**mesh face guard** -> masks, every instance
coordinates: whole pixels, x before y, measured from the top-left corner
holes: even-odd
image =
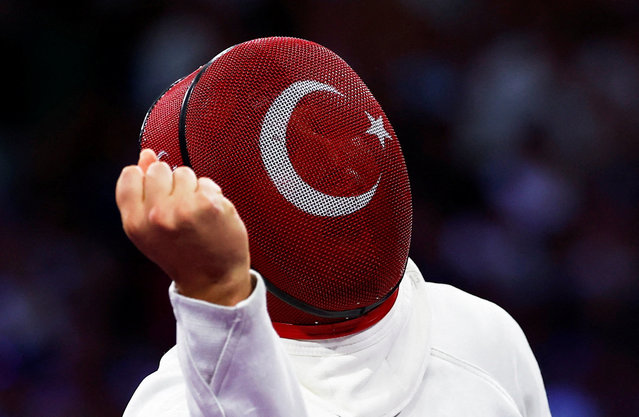
[[[405,163],[395,134],[380,106],[358,75],[338,56],[322,46],[300,39],[278,37],[253,40],[227,49],[201,68],[172,85],[151,107],[142,126],[140,144],[153,150],[171,166],[188,165],[200,176],[208,176],[220,185],[224,193],[235,205],[248,230],[252,267],[261,273],[267,284],[269,313],[279,334],[297,334],[308,324],[312,338],[337,336],[367,327],[380,319],[392,305],[407,261],[411,230],[411,197]],[[297,325],[288,333],[286,324]]]

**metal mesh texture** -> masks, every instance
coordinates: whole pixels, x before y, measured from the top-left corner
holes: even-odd
[[[383,111],[361,79],[342,59],[326,48],[305,40],[278,37],[259,39],[234,46],[216,57],[207,65],[172,86],[149,111],[141,132],[141,145],[156,150],[172,166],[189,161],[197,175],[211,177],[235,205],[248,230],[252,265],[273,286],[286,295],[287,303],[269,293],[268,306],[272,321],[297,324],[328,323],[346,319],[317,316],[313,309],[334,312],[358,309],[378,303],[394,290],[402,277],[407,260],[411,230],[411,196],[404,160],[394,132]],[[179,139],[187,156],[181,154]]]
[[[184,164],[181,154],[178,136],[179,136],[179,125],[180,109],[187,91],[198,71],[196,71],[172,84],[155,102],[150,108],[145,117],[140,134],[140,144],[141,148],[150,148],[156,151],[161,160],[168,163],[172,167],[176,167]]]

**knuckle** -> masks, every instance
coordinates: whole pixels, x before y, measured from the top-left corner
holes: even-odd
[[[189,204],[183,202],[180,204],[178,204],[175,210],[175,220],[177,224],[181,227],[186,227],[190,226],[194,224],[194,213]]]
[[[116,186],[116,190],[123,191],[127,190],[136,179],[142,177],[142,174],[137,166],[128,166],[123,168],[117,182]]]
[[[154,171],[160,168],[161,164],[159,161],[153,161],[149,166],[147,170],[147,174],[149,174]]]
[[[121,177],[126,178],[124,177],[129,177],[137,174],[140,168],[134,165],[130,165],[123,168],[121,173]]]
[[[198,179],[198,180],[200,187],[204,190],[208,190],[212,191],[216,193],[221,193],[221,187],[215,182],[211,179],[207,177],[202,177]]]
[[[143,235],[142,230],[139,224],[138,223],[130,222],[123,222],[123,228],[127,236],[128,236],[132,239],[136,239]]]
[[[235,206],[232,201],[225,197],[222,197],[223,200],[225,205],[228,210],[235,211]]]
[[[144,233],[142,222],[137,218],[126,212],[122,212],[122,222],[123,228],[128,237],[137,238]]]
[[[226,213],[231,213],[235,212],[235,207],[231,201],[229,199],[222,195],[220,195],[219,198],[219,205],[221,210]]]
[[[195,175],[194,171],[190,168],[185,166],[179,166],[173,171],[175,176],[195,176]]]
[[[164,171],[164,172],[169,171],[170,173],[170,168],[168,164],[166,162],[162,161],[156,161],[152,163],[151,163],[147,171],[147,175],[155,175],[160,173]]]
[[[160,206],[156,205],[149,210],[148,219],[150,227],[160,231],[167,232],[174,231],[175,227],[167,210]]]
[[[204,213],[217,216],[221,214],[223,210],[223,206],[221,204],[220,198],[216,196],[211,196],[204,194],[197,194],[197,200],[198,208]]]

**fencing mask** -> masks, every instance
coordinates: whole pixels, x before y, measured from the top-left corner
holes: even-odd
[[[172,167],[188,165],[200,176],[208,176],[220,185],[224,193],[235,205],[248,230],[252,267],[264,277],[268,291],[268,310],[275,328],[281,336],[293,338],[326,338],[346,335],[368,327],[381,319],[393,304],[408,258],[412,216],[410,188],[404,161],[396,136],[382,109],[359,76],[335,53],[313,42],[294,38],[274,37],[253,40],[229,48],[195,71],[172,85],[151,107],[141,128],[140,143],[142,148],[151,148]]]

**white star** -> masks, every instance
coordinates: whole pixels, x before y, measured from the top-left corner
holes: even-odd
[[[365,112],[371,124],[370,128],[365,133],[376,135],[379,139],[383,147],[385,146],[385,138],[391,139],[390,134],[384,129],[383,121],[381,116],[376,119],[367,112]]]

